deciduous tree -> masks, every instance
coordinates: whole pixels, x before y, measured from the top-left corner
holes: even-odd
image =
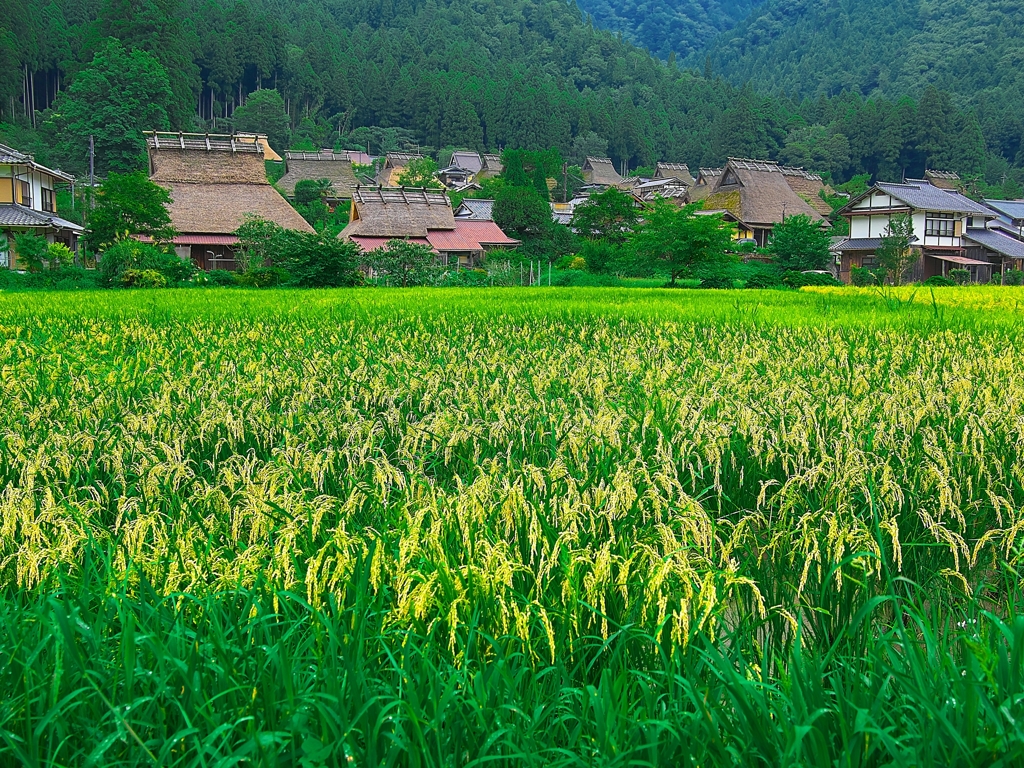
[[[98,252],[118,239],[130,235],[146,235],[158,242],[167,242],[175,235],[167,205],[171,202],[171,196],[167,190],[149,180],[143,171],[125,174],[111,173],[97,191],[95,207],[89,215],[84,237],[87,247],[94,252]]]
[[[881,245],[876,254],[879,266],[887,273],[895,285],[901,285],[905,274],[913,263],[918,259],[911,246],[914,235],[913,219],[907,213],[893,216],[882,239]]]
[[[700,203],[679,208],[669,201],[659,200],[645,213],[643,222],[639,226],[629,242],[638,260],[668,271],[672,285],[697,267],[729,259],[728,250],[732,242],[734,227],[723,221],[721,215],[698,214]]]
[[[775,225],[767,249],[775,263],[784,270],[804,271],[825,269],[828,265],[830,257],[830,236],[828,231],[821,226],[821,222],[812,220],[806,213],[787,217],[783,222]]]

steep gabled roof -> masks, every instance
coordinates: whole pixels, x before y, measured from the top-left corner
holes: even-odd
[[[484,166],[484,162],[479,153],[471,151],[462,150],[454,151],[450,164],[452,166],[457,166],[474,174],[478,173]]]
[[[330,181],[336,197],[349,199],[358,182],[353,171],[351,159],[348,152],[322,152],[314,153],[302,152],[286,152],[287,172],[278,182],[278,187],[288,195],[294,195],[295,185],[300,181],[326,179]]]
[[[961,184],[961,180],[958,174],[954,172],[933,170],[925,170],[925,181],[926,181],[941,189],[954,190],[959,190]]]
[[[500,155],[492,154],[483,154],[481,157],[483,165],[481,169],[477,174],[477,179],[482,179],[491,178],[500,175],[503,171],[503,165],[501,161]]]
[[[797,193],[790,184],[781,166],[775,162],[730,158],[721,175],[716,177],[710,193],[705,200],[705,209],[727,209],[744,223],[750,225],[773,225],[782,221],[787,216],[806,215],[814,221],[823,221],[823,216]]]
[[[268,182],[263,162],[263,149],[259,142],[245,137],[198,134],[169,134],[153,133],[147,139],[152,180],[169,190],[172,200],[168,208],[173,226],[179,233],[231,234],[243,223],[247,214],[258,215],[287,229],[312,232],[312,228]]]
[[[413,153],[393,152],[388,152],[385,157],[385,162],[380,171],[377,177],[377,181],[380,186],[389,187],[395,187],[399,186],[399,177],[403,172],[408,163],[413,160],[422,159],[423,155]]]
[[[989,250],[1012,259],[1024,259],[1024,242],[992,230],[977,228],[968,228],[965,234],[967,240],[976,243]]]
[[[617,185],[623,181],[622,177],[617,173],[610,158],[601,158],[587,157],[582,168],[584,179],[588,184],[594,184],[608,186],[613,186]]]
[[[656,166],[655,179],[677,178],[688,185],[693,185],[695,181],[688,167],[682,163],[659,162]]]
[[[426,237],[428,230],[437,229],[455,229],[455,221],[450,200],[445,190],[423,189],[369,188],[359,187],[354,190],[352,201],[353,216],[350,222],[338,237],[349,239],[355,236],[380,238]]]

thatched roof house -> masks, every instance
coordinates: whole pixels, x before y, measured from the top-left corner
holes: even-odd
[[[588,185],[596,185],[608,187],[615,186],[621,183],[623,179],[616,171],[610,158],[601,158],[587,157],[582,167],[583,176]]]
[[[500,155],[492,154],[484,154],[481,156],[482,162],[482,167],[478,172],[476,178],[479,179],[493,178],[499,175],[503,172],[503,166]]]
[[[264,156],[264,160],[268,161],[281,162],[283,158],[270,146],[267,134],[249,133],[234,133],[235,139],[240,142],[253,141],[260,144],[262,148]]]
[[[659,162],[656,166],[655,179],[676,179],[691,187],[695,181],[688,167],[682,163],[677,163]]]
[[[824,222],[824,216],[793,188],[805,182],[812,184],[812,180],[796,173],[800,169],[785,169],[774,162],[731,158],[720,174],[714,175],[701,170],[701,177],[711,182],[702,189],[695,187],[690,196],[691,200],[703,199],[705,211],[721,210],[728,211],[739,221],[739,238],[753,238],[759,246],[765,246],[773,226],[788,216],[803,214],[815,221]]]
[[[173,226],[178,233],[173,245],[180,256],[191,259],[201,269],[234,269],[234,248],[237,243],[234,233],[244,221],[247,214],[258,215],[288,229],[311,232],[312,228],[268,182],[265,171],[263,150],[260,143],[225,135],[150,133],[147,139],[151,180],[168,190],[172,199],[169,210]]]
[[[400,186],[399,177],[404,171],[409,162],[413,160],[422,159],[424,155],[413,153],[390,152],[385,155],[385,162],[380,171],[377,178],[378,185],[382,187],[396,187]]]
[[[493,221],[456,219],[448,196],[445,190],[397,188],[357,188],[353,195],[349,223],[338,238],[356,243],[366,252],[385,246],[389,240],[400,239],[429,246],[447,263],[457,263],[463,266],[472,266],[480,261],[486,251],[495,248],[515,247],[519,241],[508,238]]]
[[[318,152],[286,152],[286,172],[276,185],[289,197],[294,196],[295,185],[300,181],[325,179],[331,182],[333,192],[332,197],[336,199],[351,199],[352,192],[358,184],[353,169],[350,153],[325,150]]]

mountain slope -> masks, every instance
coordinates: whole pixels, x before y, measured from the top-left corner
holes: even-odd
[[[834,95],[846,89],[868,96],[919,96],[930,84],[968,100],[996,90],[1002,98],[1016,98],[1024,85],[1024,15],[1018,0],[779,0],[769,0],[734,29],[721,35],[711,46],[710,53],[715,70],[735,82],[749,82],[758,90],[814,96],[819,94]],[[690,59],[693,64],[703,63],[703,57]]]
[[[762,0],[648,0],[577,0],[578,7],[591,16],[596,27],[622,32],[624,38],[651,51],[655,55],[666,60],[673,54],[684,57],[704,50],[717,34],[730,29],[743,20]]]

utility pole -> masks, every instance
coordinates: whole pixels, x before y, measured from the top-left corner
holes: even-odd
[[[95,182],[94,167],[95,153],[94,136],[90,134],[89,143],[89,156],[90,178],[89,205],[89,209],[92,210],[92,204]]]
[[[567,161],[565,161],[562,168],[563,176],[563,204],[567,204],[567,171],[568,165]]]

